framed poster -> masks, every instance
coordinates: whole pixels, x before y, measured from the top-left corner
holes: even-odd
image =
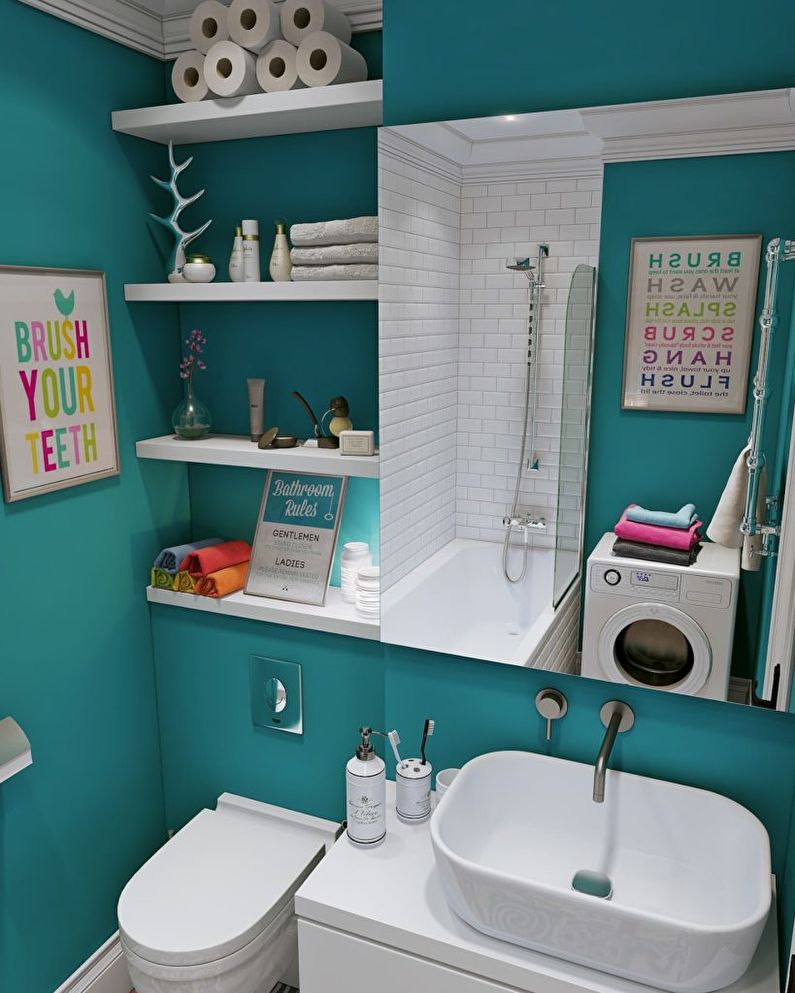
[[[119,461],[104,272],[82,270],[0,267],[0,455],[5,501],[10,502],[119,474]]]
[[[762,235],[637,238],[631,242],[622,399],[622,409],[742,414],[746,406],[749,364],[754,334],[757,286]]]
[[[325,600],[346,490],[347,477],[270,470],[267,475],[245,588],[247,594],[262,596],[322,606]]]

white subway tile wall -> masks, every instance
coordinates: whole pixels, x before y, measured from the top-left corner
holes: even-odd
[[[501,542],[504,533],[501,522],[512,502],[520,450],[525,397],[529,291],[526,276],[505,269],[507,258],[529,257],[534,263],[539,242],[549,243],[537,344],[538,369],[534,440],[525,454],[527,460],[538,459],[538,471],[525,471],[520,490],[520,505],[547,519],[547,531],[530,533],[530,543],[546,547],[554,545],[558,498],[566,309],[572,274],[578,264],[596,265],[598,256],[601,177],[463,185],[461,201],[460,321],[456,536]],[[583,365],[569,370],[568,394],[579,377],[585,398]]]
[[[538,394],[533,452],[539,458],[539,471],[525,473],[519,502],[547,519],[548,531],[532,534],[530,542],[547,547],[554,543],[559,477],[564,336],[567,299],[573,271],[578,264],[597,265],[602,178],[592,177],[462,185],[448,176],[444,161],[423,150],[420,165],[411,153],[403,157],[400,138],[393,134],[379,152],[381,440],[386,457],[381,464],[381,585],[387,589],[455,536],[500,542],[504,535],[501,521],[510,506],[520,449],[526,372],[528,285],[525,275],[505,270],[505,259],[535,255],[538,241],[549,242],[538,344]],[[570,443],[583,442],[584,406],[565,432]],[[571,486],[564,498],[567,538],[574,529]],[[574,369],[565,390],[573,396],[580,370]],[[575,477],[574,466],[564,465],[564,475]]]
[[[381,147],[379,154],[379,303],[380,445],[389,456],[381,461],[380,498],[381,526],[381,586],[384,591],[455,537],[456,445],[458,380],[460,185],[429,169],[420,169]]]

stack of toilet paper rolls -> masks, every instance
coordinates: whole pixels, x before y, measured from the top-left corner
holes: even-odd
[[[364,58],[350,46],[351,26],[347,16],[325,0],[285,0],[279,8],[272,0],[233,0],[229,7],[216,0],[204,0],[195,9],[190,22],[190,36],[193,49],[179,56],[172,69],[172,86],[179,100],[189,102],[218,97],[237,97],[261,91],[276,92],[303,87],[315,87],[367,80],[367,67]]]

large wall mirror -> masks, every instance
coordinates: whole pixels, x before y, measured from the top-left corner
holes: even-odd
[[[795,218],[795,120],[790,91],[781,91],[382,128],[379,135],[381,508],[382,639],[389,643],[514,665],[566,672],[673,693],[789,709],[793,571],[787,548],[785,487],[789,458],[795,349],[790,349]],[[727,546],[707,539],[707,525]]]

